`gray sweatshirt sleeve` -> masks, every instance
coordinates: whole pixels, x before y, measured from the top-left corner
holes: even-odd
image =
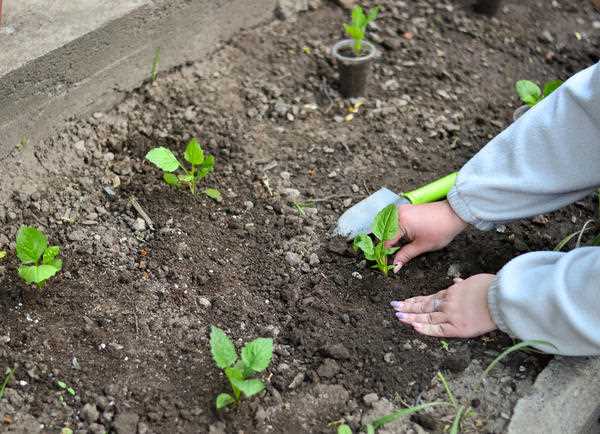
[[[582,198],[600,186],[600,63],[572,76],[561,88],[537,105],[488,144],[461,169],[455,186],[448,196],[449,204],[462,219],[482,230],[491,229],[500,223],[552,211]],[[579,248],[569,253],[537,252],[523,255],[509,262],[499,273],[488,293],[488,305],[493,318],[500,329],[520,339],[539,339],[554,343],[558,351],[542,345],[539,350],[566,355],[600,355],[600,247]]]

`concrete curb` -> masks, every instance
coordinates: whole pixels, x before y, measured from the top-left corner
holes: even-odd
[[[90,31],[64,43],[58,48],[30,60],[0,77],[0,161],[10,154],[23,136],[33,143],[44,138],[65,119],[75,115],[83,115],[110,107],[120,98],[120,92],[133,89],[149,76],[155,49],[161,47],[160,71],[189,61],[201,59],[241,29],[251,27],[273,18],[276,0],[199,0],[191,2],[184,0],[136,0],[134,6],[117,18],[112,17],[99,27],[90,26]],[[9,25],[10,11],[6,11],[3,25]],[[0,53],[0,63],[8,62],[11,58],[3,59],[4,53]],[[32,32],[31,45],[36,45],[35,32]]]
[[[520,399],[515,407],[508,430],[508,434],[595,434],[600,433],[600,358],[578,358],[556,357],[549,364],[540,374],[536,380],[531,394]]]

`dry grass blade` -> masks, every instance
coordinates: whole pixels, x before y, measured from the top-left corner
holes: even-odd
[[[555,246],[553,250],[556,251],[561,251],[574,237],[578,236],[577,246],[578,248],[581,241],[581,238],[584,232],[590,229],[588,226],[590,222],[593,222],[593,220],[588,220],[584,225],[581,230],[572,233],[568,235],[564,238]]]

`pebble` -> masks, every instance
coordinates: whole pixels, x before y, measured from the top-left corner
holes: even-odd
[[[351,357],[349,350],[342,344],[338,343],[321,348],[321,352],[330,357],[334,359],[339,360],[350,359]]]
[[[95,404],[94,404],[89,403],[85,404],[81,411],[82,415],[86,421],[90,424],[97,421],[99,417],[100,414]]]
[[[289,201],[296,201],[299,199],[301,194],[299,190],[292,188],[282,188],[281,190],[280,188],[280,193]]]
[[[309,257],[309,264],[312,266],[316,265],[320,263],[320,260],[317,254],[316,253],[312,253]]]
[[[113,423],[113,427],[114,431],[118,434],[128,434],[135,433],[137,429],[137,425],[139,420],[138,414],[131,412],[124,412],[118,414],[115,418]]]
[[[367,405],[372,405],[380,399],[376,393],[370,393],[363,396],[363,402]]]
[[[393,364],[394,362],[394,357],[393,353],[389,352],[387,353],[385,353],[383,359],[384,357],[384,361],[389,364]]]
[[[290,389],[294,389],[301,385],[303,382],[305,377],[305,373],[301,372],[296,375],[288,387]]]
[[[86,237],[86,235],[84,231],[82,230],[75,230],[68,235],[69,240],[71,241],[78,242],[84,240]]]
[[[209,299],[205,297],[200,297],[198,300],[198,301],[203,307],[207,308],[211,307],[211,303]]]
[[[136,231],[142,231],[146,230],[146,223],[144,219],[140,218],[136,218],[132,225],[132,229]]]
[[[330,378],[336,375],[340,370],[340,366],[335,360],[331,359],[325,359],[323,363],[321,364],[317,370],[317,374],[322,378]]]
[[[335,0],[336,4],[337,4],[342,7],[349,10],[350,9],[357,5],[357,0]]]
[[[288,264],[293,267],[295,267],[299,266],[302,262],[302,257],[296,253],[289,251],[287,253],[286,251],[285,259]]]

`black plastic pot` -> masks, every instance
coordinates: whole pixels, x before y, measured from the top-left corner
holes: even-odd
[[[502,0],[478,0],[473,6],[473,10],[478,13],[490,16],[495,16],[501,6]]]
[[[332,49],[332,54],[336,60],[340,78],[340,90],[343,96],[347,98],[353,98],[365,95],[372,63],[377,54],[377,48],[367,41],[363,41],[363,45],[364,55],[357,57],[355,56],[352,48],[354,44],[354,40],[348,39],[338,42]]]

